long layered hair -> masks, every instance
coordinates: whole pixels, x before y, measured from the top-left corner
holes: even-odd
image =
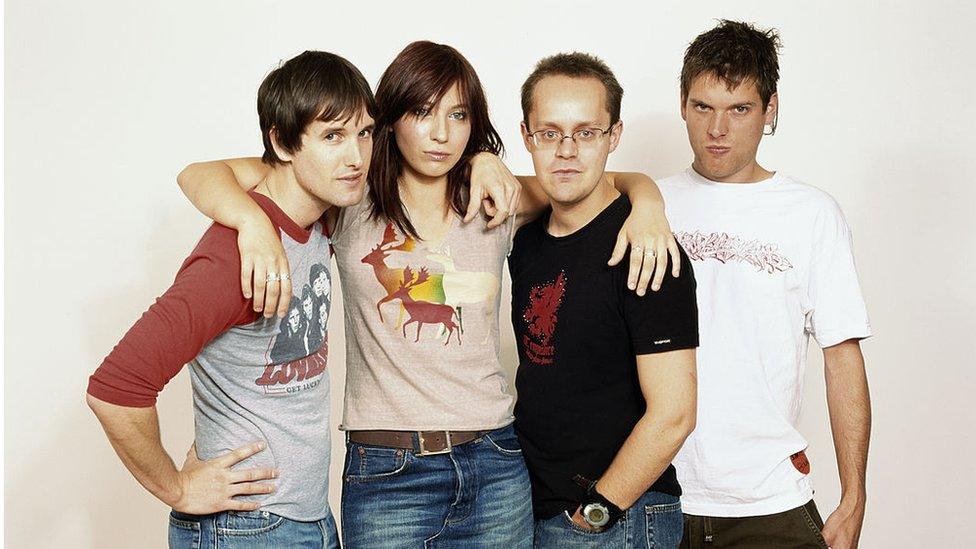
[[[437,103],[456,83],[463,102],[466,106],[471,128],[469,140],[460,158],[447,174],[447,198],[451,209],[458,215],[463,215],[467,206],[470,171],[469,161],[476,153],[486,151],[498,155],[504,152],[500,137],[490,121],[486,98],[479,79],[470,63],[453,47],[426,41],[418,41],[410,44],[397,56],[381,77],[376,92],[377,109],[371,166],[368,174],[371,215],[374,219],[385,219],[395,224],[400,231],[416,239],[420,239],[406,212],[399,193],[399,179],[403,171],[404,160],[397,145],[393,125],[404,116],[432,102]]]

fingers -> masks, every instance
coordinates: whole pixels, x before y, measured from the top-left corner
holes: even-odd
[[[463,222],[467,223],[474,219],[478,212],[482,201],[481,199],[483,195],[480,189],[480,186],[476,187],[474,182],[472,181],[467,209],[463,218]]]
[[[496,210],[494,215],[487,225],[490,230],[501,225],[508,216],[508,203],[501,204],[495,200],[495,206]]]
[[[223,510],[238,511],[254,511],[259,509],[261,505],[261,502],[251,501],[243,501],[231,499],[227,499],[221,506]]]
[[[630,256],[628,276],[628,288],[632,290],[636,290],[637,283],[644,257],[643,251],[638,244],[636,247],[632,242]]]
[[[610,260],[608,261],[608,265],[613,266],[617,265],[625,256],[627,250],[628,244],[626,233],[626,231],[622,229],[618,234]]]
[[[673,236],[672,236],[667,243],[667,248],[671,257],[672,265],[672,276],[677,278],[680,274],[681,268],[681,256],[679,246]]]
[[[287,315],[291,300],[292,292],[293,292],[289,265],[286,258],[279,262],[278,271],[280,275],[280,293],[277,308],[277,316],[282,319]]]
[[[652,274],[656,274],[654,268],[654,252],[652,247],[649,246],[644,248],[643,252],[641,254],[641,261],[642,265],[640,274],[637,285],[636,292],[639,296],[645,295],[651,279]]]
[[[276,272],[269,270],[265,277],[271,280],[266,280],[265,289],[264,307],[263,308],[265,318],[271,318],[276,312],[280,293],[280,283],[279,276]]]
[[[668,250],[664,242],[658,242],[655,253],[656,265],[654,272],[653,281],[651,287],[654,292],[658,291],[661,287],[667,270],[668,256]]]
[[[482,202],[482,206],[486,214],[490,217],[494,217],[497,213],[497,209],[494,204],[491,200],[486,198]]]
[[[224,466],[229,467],[244,460],[266,448],[266,442],[260,441],[236,449],[219,457],[215,460]]]
[[[278,470],[271,468],[254,468],[256,469],[251,469],[229,472],[229,478],[231,483],[242,483],[253,482],[261,480],[268,480],[277,478],[278,474]]]
[[[247,483],[237,484],[233,486],[234,494],[235,496],[244,495],[269,494],[275,491],[275,487],[273,484],[265,483],[256,483]]]
[[[252,278],[254,266],[252,261],[246,261],[242,260],[241,273],[241,282],[242,292],[245,299],[250,299],[252,291]]]
[[[263,261],[256,259],[254,263],[253,276],[253,310],[256,312],[263,312],[265,303],[265,297],[267,269]]]
[[[517,212],[521,197],[522,190],[520,186],[515,189],[511,202],[509,213],[509,215],[515,215]]]

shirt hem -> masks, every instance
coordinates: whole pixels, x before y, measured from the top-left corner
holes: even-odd
[[[715,504],[711,503],[697,503],[689,500],[686,493],[682,498],[682,510],[684,514],[699,516],[735,518],[770,515],[785,512],[804,505],[813,499],[813,490],[809,487],[799,492],[755,502],[747,503]]]
[[[385,430],[406,431],[441,431],[445,430],[458,431],[470,431],[493,430],[510,425],[514,422],[514,416],[510,416],[498,422],[486,424],[475,425],[469,424],[456,425],[430,424],[409,424],[405,426],[404,424],[339,424],[339,431]]]

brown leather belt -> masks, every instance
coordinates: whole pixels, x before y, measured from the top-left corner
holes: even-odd
[[[491,431],[401,431],[379,430],[348,431],[348,440],[358,444],[411,450],[416,454],[421,456],[451,453],[453,447],[461,445],[482,437]]]

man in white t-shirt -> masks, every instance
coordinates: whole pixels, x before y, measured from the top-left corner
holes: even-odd
[[[697,427],[674,461],[683,491],[682,505],[686,514],[683,548],[742,548],[857,547],[864,513],[866,461],[870,428],[870,402],[859,340],[872,335],[855,270],[850,230],[837,203],[823,191],[758,165],[756,155],[761,138],[776,131],[779,35],[743,23],[722,21],[717,27],[697,37],[686,51],[681,78],[681,110],[695,158],[692,167],[659,183],[676,236],[693,262],[697,281],[701,345],[698,351],[699,393]],[[823,525],[814,503],[804,437],[796,430],[809,335],[814,337],[824,353],[828,405],[842,488],[841,503]]]

